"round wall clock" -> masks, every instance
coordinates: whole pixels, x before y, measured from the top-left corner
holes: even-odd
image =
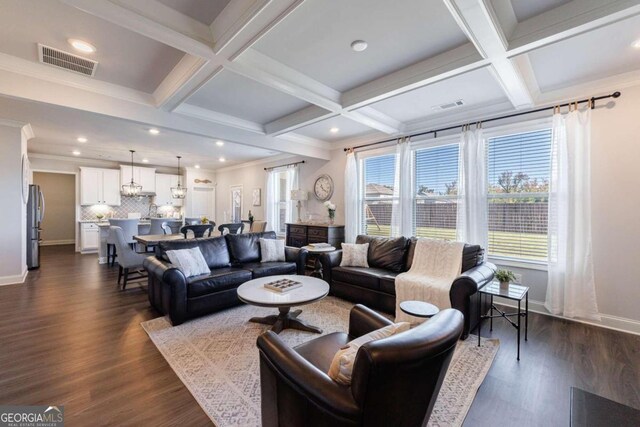
[[[329,175],[323,174],[316,179],[314,186],[314,193],[316,198],[321,201],[325,201],[330,199],[333,193],[334,189],[334,184],[332,179]]]
[[[22,160],[22,195],[23,203],[26,204],[28,200],[29,189],[30,179],[30,167],[27,155],[23,153]]]

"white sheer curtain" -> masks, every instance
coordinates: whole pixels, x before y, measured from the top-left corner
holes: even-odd
[[[287,184],[286,195],[287,201],[286,218],[286,222],[294,222],[294,210],[296,210],[296,202],[291,199],[291,190],[295,190],[299,189],[299,165],[288,166],[287,173]]]
[[[574,110],[563,116],[557,112],[553,119],[551,157],[551,175],[549,193],[548,268],[548,280],[545,306],[552,314],[596,320],[600,320],[596,300],[592,254],[591,221],[590,125],[591,121],[591,110],[581,111]]]
[[[413,235],[413,200],[411,190],[413,181],[412,154],[410,142],[408,138],[404,138],[397,143],[394,188],[394,199],[392,208],[391,229],[391,237],[397,237],[402,236],[409,237]]]
[[[472,131],[466,130],[461,134],[460,143],[457,218],[457,239],[466,243],[481,245],[487,251],[488,239],[487,206],[486,144],[482,129],[476,129]]]
[[[276,231],[276,219],[278,216],[278,202],[276,192],[277,182],[276,184],[277,175],[274,170],[268,170],[266,173],[266,193],[264,202],[265,204],[265,212],[266,230],[271,231]]]
[[[345,214],[345,242],[350,243],[354,243],[359,232],[360,215],[360,204],[358,188],[358,176],[357,163],[355,154],[352,150],[347,156],[345,172],[345,198],[344,202]]]

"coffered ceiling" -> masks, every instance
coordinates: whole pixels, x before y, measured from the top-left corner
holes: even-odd
[[[30,151],[45,153],[59,146],[64,154],[83,124],[102,143],[84,151],[90,157],[112,154],[127,147],[154,150],[164,159],[191,149],[196,156],[216,168],[219,152],[207,149],[212,141],[221,140],[234,149],[225,154],[232,163],[285,153],[328,160],[331,149],[432,128],[438,124],[460,122],[602,93],[640,83],[640,49],[631,46],[640,36],[640,1],[624,0],[363,0],[335,1],[309,0],[1,0],[0,13],[0,117],[10,117],[15,103],[19,121],[32,122],[37,139],[30,143]],[[38,62],[37,42],[99,62],[95,76],[88,77]],[[91,55],[77,52],[67,43],[70,38],[85,40],[97,48]],[[158,128],[168,138],[149,143],[144,133],[150,127]],[[65,128],[50,120],[30,118],[30,112],[65,118]],[[365,41],[369,47],[359,53],[350,47],[355,40]],[[440,107],[461,100],[461,105],[446,109]],[[73,124],[79,110],[82,122]]]

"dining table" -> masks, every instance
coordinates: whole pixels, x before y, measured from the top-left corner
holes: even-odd
[[[151,246],[155,246],[164,241],[179,240],[184,239],[184,234],[154,234],[152,235],[139,235],[133,236],[134,240],[141,245],[145,247]]]

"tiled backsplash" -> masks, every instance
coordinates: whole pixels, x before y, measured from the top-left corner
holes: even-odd
[[[104,205],[82,206],[80,212],[80,220],[95,220],[98,213],[102,213],[107,218],[127,218],[129,213],[140,213],[142,217],[147,217],[149,213],[149,208],[152,201],[151,197],[135,197],[121,196],[121,206],[108,206]],[[180,213],[180,207],[163,206],[157,209],[157,214],[164,216],[173,216],[174,212]]]

